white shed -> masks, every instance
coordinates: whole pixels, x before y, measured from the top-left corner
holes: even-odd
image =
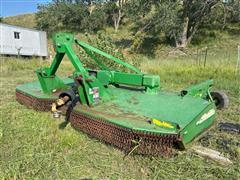
[[[33,29],[25,28],[17,26],[10,25],[2,23],[0,23],[0,54],[7,55],[11,55],[32,56],[48,57],[47,42],[47,37],[46,32],[42,31],[38,31]]]

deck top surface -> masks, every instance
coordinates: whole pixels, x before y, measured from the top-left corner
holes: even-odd
[[[99,117],[118,125],[126,127],[130,127],[137,130],[148,130],[152,132],[174,133],[177,130],[158,126],[147,122],[149,119],[154,118],[163,121],[175,123],[179,125],[181,129],[188,125],[192,121],[202,114],[211,104],[211,103],[201,98],[196,98],[189,96],[181,97],[179,94],[167,92],[162,92],[162,91],[157,94],[147,94],[142,91],[137,91],[126,89],[121,88],[109,87],[109,92],[111,93],[112,97],[110,101],[98,104],[91,108],[78,104],[74,110],[94,116]],[[18,86],[17,89],[25,93],[37,98],[48,99],[50,98],[53,99],[58,97],[55,95],[47,95],[42,93],[40,89],[40,85],[37,81],[32,83],[28,83]],[[63,81],[67,84],[72,83],[71,79],[68,78]]]

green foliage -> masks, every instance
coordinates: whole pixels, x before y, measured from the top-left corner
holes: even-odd
[[[178,16],[179,7],[175,1],[147,1],[143,0],[137,1],[134,0],[130,2],[133,4],[130,7],[129,13],[134,14],[136,15],[134,16],[130,16],[132,17],[132,21],[136,22],[134,27],[133,30],[134,31],[136,36],[135,37],[132,48],[136,51],[144,41],[146,37],[152,36],[155,37],[160,35],[160,33],[164,33],[165,34],[165,38],[170,37],[171,40],[179,31],[180,24],[180,20]]]
[[[240,0],[235,0],[233,1],[231,0],[227,3],[219,3],[213,8],[211,13],[212,15],[206,18],[205,17],[203,28],[212,29],[222,29],[229,28],[227,27],[232,25],[230,24],[235,24],[240,22]]]
[[[62,31],[66,30],[73,31],[96,31],[104,27],[105,23],[105,18],[104,13],[101,9],[101,4],[97,4],[91,14],[88,7],[84,1],[69,1],[63,0],[61,1],[54,1],[51,3],[44,5],[39,5],[38,7],[38,11],[36,16],[37,20],[37,24],[38,28],[48,31],[50,33],[57,31]]]
[[[38,28],[48,31],[50,33],[57,31],[91,32],[95,32],[104,29],[108,26],[113,26],[116,33],[120,27],[126,27],[126,24],[132,24],[132,33],[136,36],[133,38],[132,49],[135,51],[143,48],[144,44],[147,39],[153,39],[157,42],[165,43],[180,48],[184,48],[189,45],[192,41],[197,42],[201,37],[197,36],[206,30],[226,29],[232,24],[236,24],[240,22],[240,0],[236,0],[225,3],[221,0],[190,0],[176,0],[174,1],[164,0],[84,0],[55,0],[47,5],[39,5],[37,16]]]
[[[174,45],[178,47],[185,47],[195,38],[198,31],[204,28],[207,29],[216,29],[223,28],[229,24],[235,22],[235,23],[240,21],[239,0],[233,1],[229,1],[229,3],[224,3],[219,0],[213,0],[207,1],[203,0],[199,1],[200,0],[186,1],[188,0],[166,1],[159,0],[155,1],[137,0],[132,0],[129,8],[129,12],[135,24],[134,30],[136,34],[136,42],[133,43],[133,48],[135,48],[134,44],[139,44],[139,38],[143,42],[145,37],[151,36],[155,37],[158,36],[164,38],[166,43]]]
[[[128,15],[127,9],[129,8],[130,3],[128,3],[132,0],[106,0],[103,7],[106,13],[105,13],[107,17],[107,23],[115,28],[115,32],[117,32],[120,25],[120,24],[122,25],[124,21],[124,20]]]
[[[172,1],[164,1],[160,0],[154,1],[139,0],[141,1],[134,0],[130,2],[134,5],[130,7],[133,9],[131,10],[132,14],[136,14],[136,16],[132,16],[137,22],[135,28],[137,32],[141,32],[149,35],[155,36],[161,33],[164,33],[166,39],[170,40],[168,43],[174,42],[174,45],[178,47],[185,47],[189,44],[196,33],[201,27],[203,23],[207,18],[208,20],[212,10],[217,4],[221,2],[217,0],[207,1],[202,0],[200,1],[195,0],[191,1],[184,0]],[[138,22],[137,19],[141,19]]]
[[[83,19],[82,26],[85,31],[90,32],[95,32],[101,29],[105,26],[106,26],[107,16],[106,18],[105,12],[100,8],[102,7],[96,7],[92,13],[92,14]]]
[[[116,47],[116,46],[111,38],[105,34],[100,32],[94,37],[87,33],[85,35],[86,38],[88,43],[93,46],[119,59],[129,63],[135,66],[139,66],[139,61],[138,61],[132,57],[133,58],[126,58],[122,52],[123,50]],[[122,70],[126,72],[130,71],[126,68],[98,54],[95,54],[94,52],[94,56],[98,58],[104,64],[108,67],[113,70]],[[97,69],[99,68],[97,65],[85,51],[81,49],[79,49],[79,57],[84,63],[84,65],[88,67],[93,69]]]
[[[226,20],[227,22],[238,23],[240,22],[240,0],[231,0],[229,3],[225,4],[225,9],[226,7],[225,11],[226,15],[224,16],[226,16]]]

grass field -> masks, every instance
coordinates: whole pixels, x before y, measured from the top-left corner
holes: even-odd
[[[19,104],[15,101],[15,89],[16,85],[32,81],[37,79],[33,71],[38,67],[50,65],[50,61],[43,61],[36,59],[28,60],[9,58],[1,58],[1,87],[0,91],[1,95],[0,101],[1,117],[0,133],[1,143],[0,147],[1,161],[0,177],[4,177],[7,179],[30,179],[34,178],[39,179],[95,179],[240,179],[240,153],[239,134],[235,134],[219,131],[217,127],[212,129],[201,139],[190,144],[189,149],[191,145],[200,144],[212,148],[221,152],[233,161],[233,165],[225,167],[196,155],[189,150],[183,151],[179,151],[175,156],[170,158],[139,156],[125,156],[122,152],[115,148],[104,144],[95,139],[90,138],[85,134],[74,130],[69,125],[64,129],[58,128],[64,120],[54,120],[49,113],[37,112],[27,108]],[[217,122],[240,122],[240,75],[235,73],[236,57],[236,52],[231,52],[231,57],[226,57],[220,48],[219,52],[215,52],[210,51],[206,67],[199,66],[194,55],[177,58],[158,58],[150,59],[146,57],[142,57],[140,61],[140,68],[145,72],[157,74],[161,75],[161,81],[163,90],[178,91],[183,88],[206,79],[214,78],[214,89],[219,89],[225,91],[229,96],[231,102],[230,107],[226,110],[218,112]],[[70,63],[65,60],[60,69],[60,75],[69,75],[72,70]]]

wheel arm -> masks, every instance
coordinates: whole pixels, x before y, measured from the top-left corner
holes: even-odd
[[[210,94],[210,90],[213,84],[213,80],[208,80],[206,81],[205,81],[196,85],[192,86],[181,91],[181,95],[182,97],[184,96],[188,96],[186,95],[191,96],[198,97],[207,98]]]

